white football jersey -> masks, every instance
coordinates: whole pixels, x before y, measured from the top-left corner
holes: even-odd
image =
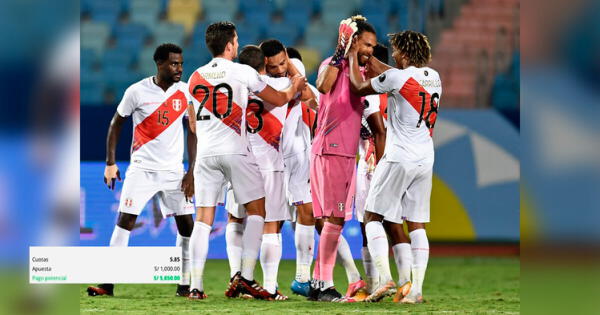
[[[123,117],[133,116],[133,136],[131,150],[131,166],[151,170],[177,170],[183,167],[184,142],[182,118],[186,114],[188,101],[187,92],[187,84],[183,82],[174,83],[166,92],[160,87],[154,83],[153,77],[148,77],[132,85],[126,90],[122,99],[116,110]]]
[[[362,118],[361,125],[361,138],[359,144],[359,159],[363,159],[368,160],[371,156],[367,156],[367,152],[372,153],[368,151],[370,150],[369,146],[373,136],[367,121],[367,118],[371,115],[380,111],[382,108],[384,111],[387,106],[387,94],[373,94],[365,97],[364,101],[365,107]],[[384,121],[385,124],[385,118]]]
[[[253,153],[256,158],[260,169],[266,171],[284,171],[282,150],[281,146],[282,134],[287,112],[287,104],[283,106],[276,106],[262,100],[255,95],[251,94],[248,104],[247,117],[247,126],[248,138]],[[291,82],[289,78],[285,77],[279,78],[269,77],[261,74],[261,78],[270,86],[277,90],[282,90],[290,86]]]
[[[304,103],[293,99],[288,105],[287,115],[284,126],[282,139],[283,155],[285,159],[296,154],[304,152],[310,148],[311,142],[311,129],[316,121],[316,112]],[[314,85],[308,84],[315,95],[317,103],[319,103],[320,94]]]
[[[388,70],[371,80],[371,84],[374,90],[379,93],[391,93],[388,101],[386,155],[389,161],[404,162],[434,162],[434,150],[432,138],[433,131],[438,113],[440,99],[442,91],[441,81],[438,72],[428,67],[417,68],[412,66],[402,70],[394,68]]]
[[[207,64],[197,69],[191,76],[188,82],[189,91],[196,114],[197,157],[201,157],[234,154],[246,154],[250,152],[246,128],[246,111],[250,92],[259,93],[265,88],[266,84],[260,77],[257,71],[249,66],[236,63],[223,58],[214,58]]]

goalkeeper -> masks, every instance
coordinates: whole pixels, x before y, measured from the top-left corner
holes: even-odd
[[[316,219],[322,219],[324,223],[321,233],[315,270],[313,277],[319,280],[317,285],[313,285],[309,294],[309,299],[322,301],[343,302],[352,302],[351,297],[342,298],[341,294],[335,289],[333,281],[333,271],[340,237],[344,222],[352,218],[352,202],[355,189],[356,156],[358,148],[361,123],[364,108],[363,99],[350,91],[349,64],[346,56],[351,44],[356,46],[360,66],[365,66],[377,44],[375,29],[361,16],[355,16],[340,22],[338,44],[334,55],[326,59],[320,66],[317,81],[317,88],[323,95],[320,99],[316,133],[311,147],[310,175],[311,193],[313,201],[313,212]],[[378,147],[384,145],[375,143]]]

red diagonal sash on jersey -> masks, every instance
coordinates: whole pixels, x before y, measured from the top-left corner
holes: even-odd
[[[273,147],[278,151],[280,146],[281,136],[283,125],[276,116],[263,106],[263,111],[259,114],[258,111],[260,110],[257,102],[249,102],[248,104],[246,121],[248,126],[253,129],[258,128],[259,122],[257,116],[260,115],[262,120],[262,128],[257,132],[265,141],[265,142]]]
[[[382,116],[386,121],[387,119],[387,105],[388,95],[384,93],[385,94],[379,94],[379,97],[380,101],[379,108]]]
[[[136,126],[134,132],[132,151],[136,151],[137,150],[146,143],[156,138],[176,121],[178,117],[184,113],[187,109],[187,102],[183,91],[177,90],[152,113]]]
[[[227,111],[228,97],[233,97],[233,95],[229,96],[222,92],[222,90],[214,91],[214,86],[201,76],[198,72],[194,72],[189,81],[189,88],[190,94],[200,103],[205,97],[205,91],[199,89],[194,95],[194,90],[196,86],[201,85],[206,86],[210,92],[206,101],[203,107],[214,115],[215,105],[213,104],[214,98],[213,94],[216,93],[217,99],[216,109],[219,113],[223,113]],[[229,127],[239,135],[241,134],[242,116],[242,108],[232,100],[232,107],[230,115],[219,119],[222,123]]]
[[[428,126],[434,126],[437,116],[437,102],[435,99],[433,102],[435,106],[435,110],[431,108],[431,96],[414,78],[409,78],[400,90],[400,93],[422,117],[430,131],[431,137],[434,129]],[[424,92],[425,99],[421,96]]]

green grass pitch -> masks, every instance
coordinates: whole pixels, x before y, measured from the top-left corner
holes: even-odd
[[[115,285],[115,297],[88,297],[85,290],[88,285],[81,285],[80,302],[80,312],[110,314],[120,313],[135,314],[182,314],[186,313],[229,314],[247,314],[252,313],[257,315],[291,313],[315,313],[342,314],[359,312],[376,313],[445,313],[514,314],[520,312],[520,264],[518,258],[479,258],[431,257],[423,289],[426,303],[419,305],[398,305],[388,298],[379,303],[356,303],[344,304],[306,301],[304,297],[293,295],[289,287],[295,273],[295,260],[285,260],[281,262],[278,278],[281,292],[291,298],[287,301],[264,301],[229,299],[223,295],[229,278],[229,269],[227,260],[210,260],[206,263],[204,286],[209,299],[200,301],[192,301],[185,298],[175,297],[175,285],[150,285],[146,284],[132,285]],[[336,286],[343,295],[347,287],[346,275],[342,267],[336,265],[335,272]],[[262,282],[262,271],[258,262],[255,274],[257,281]],[[356,261],[359,271],[363,271],[361,261]],[[395,265],[391,262],[394,273]]]

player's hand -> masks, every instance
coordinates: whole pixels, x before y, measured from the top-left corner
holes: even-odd
[[[350,18],[341,21],[338,32],[338,44],[344,51],[344,57],[347,56],[349,50],[352,45],[352,41],[354,37],[354,34],[358,31],[357,23]]]
[[[184,176],[182,180],[181,191],[183,191],[186,199],[189,203],[194,195],[194,181],[193,172],[187,172]]]
[[[121,181],[120,172],[116,164],[112,164],[114,165],[106,165],[104,173],[104,182],[110,190],[114,190],[116,180],[117,180]]]
[[[306,77],[298,75],[293,77],[292,78],[292,84],[296,91],[299,92],[303,90],[307,85],[307,81]]]

